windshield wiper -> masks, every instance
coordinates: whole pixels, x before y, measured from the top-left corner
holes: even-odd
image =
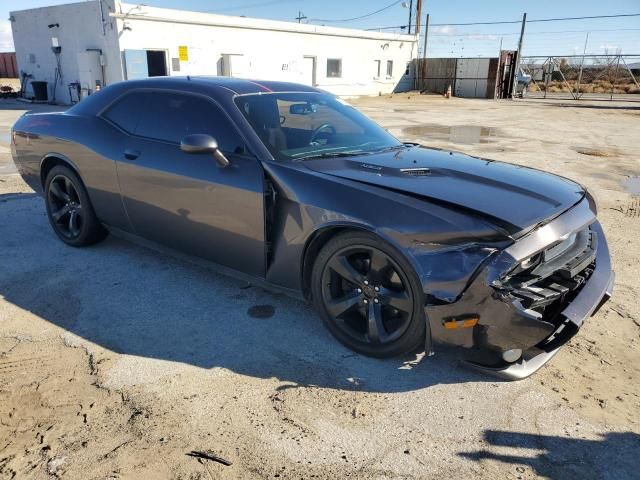
[[[399,144],[401,145],[397,145],[386,147],[384,147],[380,149],[370,151],[372,152],[370,153],[380,153],[390,151],[399,150],[409,148],[411,147],[405,144]]]

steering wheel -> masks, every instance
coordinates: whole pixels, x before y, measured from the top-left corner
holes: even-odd
[[[323,123],[325,124],[322,124],[318,127],[314,129],[310,137],[309,144],[310,145],[315,143],[317,138],[322,131],[325,130],[329,130],[330,128],[330,134],[335,134],[336,130],[332,125],[328,123]]]

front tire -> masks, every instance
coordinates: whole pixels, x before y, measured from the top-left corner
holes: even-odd
[[[348,232],[332,238],[320,251],[314,264],[311,279],[312,299],[327,328],[339,341],[352,350],[368,356],[384,358],[409,353],[424,344],[426,326],[423,305],[424,294],[414,270],[406,259],[395,249],[374,235],[364,232]]]
[[[91,245],[103,240],[108,233],[97,218],[94,211],[85,188],[77,174],[67,166],[57,165],[51,169],[46,178],[44,193],[48,219],[56,235],[65,243],[71,246],[78,247]]]

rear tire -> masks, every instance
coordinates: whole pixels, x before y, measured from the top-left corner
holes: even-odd
[[[374,235],[364,232],[347,232],[331,239],[320,251],[313,266],[311,281],[311,293],[314,304],[329,331],[343,344],[354,351],[369,356],[382,358],[396,356],[413,351],[424,344],[426,327],[424,309],[424,295],[416,274],[409,262],[394,248]]]
[[[83,183],[75,172],[67,166],[57,165],[46,176],[44,193],[48,219],[56,235],[67,245],[78,247],[92,245],[104,239],[108,233],[97,218]]]

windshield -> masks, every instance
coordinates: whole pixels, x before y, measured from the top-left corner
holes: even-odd
[[[395,148],[402,148],[403,144],[375,123],[342,100],[327,94],[307,92],[297,93],[275,93],[243,95],[236,97],[235,102],[265,145],[277,160],[302,160],[310,158],[316,158],[365,154]]]

